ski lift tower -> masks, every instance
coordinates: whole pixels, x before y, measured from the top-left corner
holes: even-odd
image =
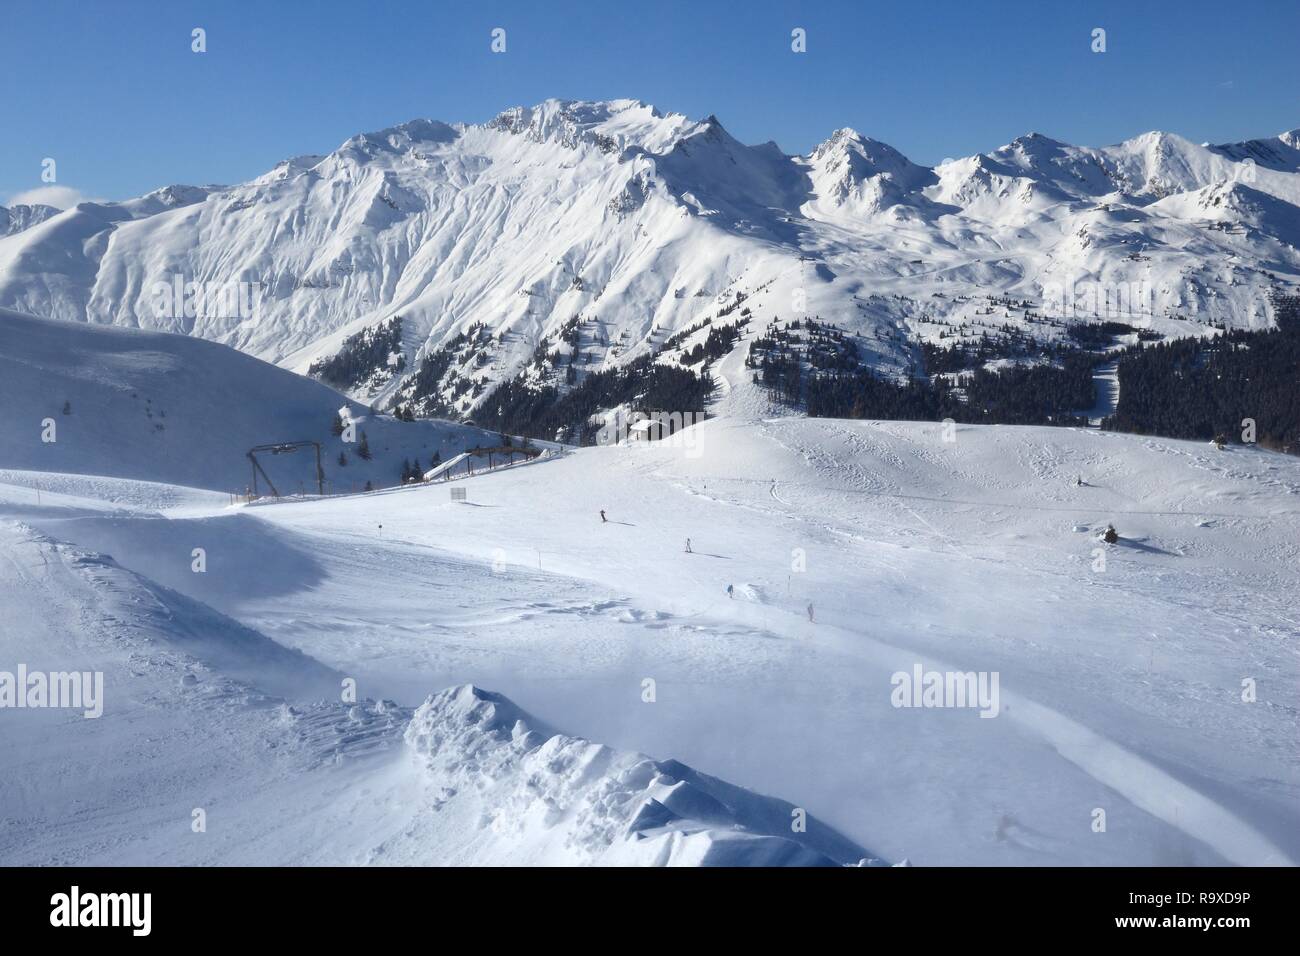
[[[270,489],[272,496],[279,497],[281,496],[268,475],[262,467],[257,458],[258,453],[276,455],[296,453],[300,448],[313,447],[315,451],[318,492],[323,497],[324,474],[321,462],[321,445],[315,441],[305,440],[259,445],[250,449],[246,454],[252,465],[252,489],[254,496],[258,496],[258,475],[260,474]]]

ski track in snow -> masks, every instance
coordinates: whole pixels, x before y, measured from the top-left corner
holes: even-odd
[[[1281,851],[1243,821],[1209,799],[1124,748],[1042,704],[1007,694],[1015,702],[1014,719],[1049,742],[1067,759],[1144,809],[1218,850],[1229,861],[1245,865],[1265,863],[1295,865]],[[972,504],[976,502],[933,497],[890,494],[877,491],[858,491],[872,496]],[[952,538],[904,504],[905,509],[937,537],[961,551]],[[788,509],[794,506],[777,493],[778,482],[773,480],[769,495]],[[961,669],[933,660],[926,662],[927,669],[949,671]],[[852,481],[862,478],[851,467],[838,469]],[[1186,514],[1182,512],[1126,512],[1150,515]],[[781,512],[783,518],[792,519],[796,516],[789,510]],[[1076,509],[1047,509],[1080,511]]]

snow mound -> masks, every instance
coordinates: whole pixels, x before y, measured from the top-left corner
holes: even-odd
[[[803,814],[794,807],[708,777],[676,761],[658,761],[579,738],[535,730],[531,718],[505,697],[467,684],[430,696],[413,714],[404,739],[431,785],[455,801],[472,792],[480,804],[478,823],[484,844],[503,844],[509,862],[679,866],[827,866],[860,861],[866,854],[822,825],[807,819],[807,833],[794,832],[793,822]]]

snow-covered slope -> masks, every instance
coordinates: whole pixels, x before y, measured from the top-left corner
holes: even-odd
[[[0,513],[81,554],[113,554],[112,587],[84,594],[64,578],[70,564],[40,542],[0,542],[0,574],[11,660],[45,661],[39,648],[104,636],[146,674],[151,657],[130,635],[187,631],[199,607],[221,634],[238,625],[356,681],[360,697],[396,703],[320,707],[292,699],[293,712],[215,705],[201,712],[203,734],[218,743],[184,759],[180,743],[151,763],[136,753],[135,721],[98,724],[94,739],[68,730],[19,762],[30,781],[66,747],[85,780],[107,779],[91,816],[39,809],[56,784],[0,783],[0,817],[41,819],[53,840],[11,826],[0,857],[18,860],[261,862],[578,862],[756,860],[871,857],[922,864],[1282,864],[1300,861],[1300,668],[1294,595],[1300,586],[1300,462],[1287,455],[1083,429],[960,426],[948,442],[941,424],[788,418],[763,422],[716,419],[694,426],[693,440],[592,448],[460,481],[468,500],[454,502],[441,484],[232,510],[224,497],[115,479],[0,472]],[[998,675],[997,706],[897,707],[895,678],[922,672]],[[196,719],[177,699],[183,666],[150,693],[139,683],[125,697],[142,705],[157,698],[178,735]],[[636,755],[668,754],[754,793],[779,794],[797,805],[758,801],[675,764]],[[153,797],[137,812],[110,797],[141,772]],[[210,805],[208,843],[193,843],[186,828],[191,807]],[[137,586],[167,597],[172,623]],[[207,572],[192,570],[193,548],[207,549]],[[1121,534],[1112,547],[1097,541],[1108,522]],[[790,828],[801,808],[811,819],[805,835]],[[722,837],[734,819],[752,836]],[[223,687],[215,665],[199,686]],[[350,760],[351,741],[375,759]],[[56,660],[94,660],[84,648]]]
[[[1251,161],[1261,166],[1281,172],[1295,173],[1300,171],[1300,129],[1294,129],[1271,138],[1257,139],[1239,143],[1210,146],[1212,150],[1237,162]]]
[[[488,353],[462,356],[456,371],[489,385],[514,375],[574,316],[599,320],[599,332],[582,340],[583,371],[627,362],[746,293],[759,326],[776,316],[816,314],[879,339],[875,362],[899,368],[910,356],[906,333],[921,330],[926,316],[960,320],[978,313],[976,297],[998,293],[1041,304],[1045,288],[1086,281],[1150,289],[1131,321],[1267,326],[1269,291],[1300,286],[1300,252],[1295,247],[1300,191],[1293,132],[1272,140],[1209,148],[1157,131],[1105,148],[1075,147],[1035,133],[988,153],[925,168],[854,130],[840,130],[806,156],[786,156],[775,145],[743,146],[712,116],[697,122],[629,99],[598,103],[552,101],[508,110],[482,126],[419,120],[351,138],[328,156],[300,156],[247,183],[227,188],[179,189],[120,204],[83,204],[0,241],[0,305],[58,318],[183,332],[219,341],[298,370],[334,351],[348,334],[401,314],[407,368],[478,321],[494,334]],[[248,293],[242,308],[161,309],[159,290],[179,284],[207,290],[239,287]],[[1206,219],[1192,196],[1238,184],[1260,200],[1234,206],[1232,229]],[[466,414],[491,391],[454,399]]]
[[[0,467],[133,478],[240,493],[251,484],[249,449],[262,444],[309,440],[320,442],[327,492],[398,484],[404,459],[418,459],[426,466],[435,453],[446,459],[474,446],[498,444],[497,436],[471,427],[435,421],[403,422],[375,414],[321,384],[219,344],[192,337],[36,318],[0,309],[0,406],[6,411],[0,429]],[[317,490],[314,451],[303,448],[292,454],[262,455],[263,466],[282,494]],[[345,406],[356,425],[356,442],[331,433],[335,417]],[[358,451],[363,432],[372,457],[365,461]]]
[[[51,210],[21,217],[28,226],[0,244],[0,307],[49,317],[97,320],[88,306],[108,242],[117,228],[133,221],[198,202],[219,187],[170,186],[120,203],[83,202],[66,211]],[[151,322],[128,323],[150,327]]]
[[[26,525],[0,519],[0,597],[7,617],[0,638],[0,670],[100,675],[93,718],[64,708],[5,707],[0,745],[0,865],[360,863],[452,864],[829,865],[864,862],[862,850],[814,819],[803,833],[791,831],[791,806],[715,780],[674,761],[661,763],[572,737],[539,734],[534,721],[501,696],[466,685],[433,695],[415,712],[388,701],[341,701],[342,675],[101,556],[49,538]],[[14,489],[0,486],[0,500],[10,505]],[[118,490],[128,498],[139,492],[128,483]]]

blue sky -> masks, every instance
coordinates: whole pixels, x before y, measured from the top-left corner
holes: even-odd
[[[509,106],[554,97],[579,99],[636,98],[699,118],[713,112],[744,142],[774,140],[787,152],[804,152],[842,125],[886,141],[923,164],[993,148],[1031,130],[1091,146],[1111,143],[1156,127],[1212,143],[1271,135],[1300,125],[1300,79],[1293,48],[1300,31],[1300,2],[980,2],[767,2],[621,2],[449,2],[238,0],[4,0],[0,85],[0,204],[41,186],[42,159],[56,159],[58,185],[89,197],[120,199],[171,183],[234,183],[256,176],[290,155],[328,151],[353,134],[420,117],[478,122]],[[790,31],[806,29],[808,53],[791,53]],[[490,52],[490,30],[506,29],[507,53]],[[207,30],[207,53],[191,53],[192,28]],[[1093,28],[1106,29],[1106,53],[1090,51]]]

